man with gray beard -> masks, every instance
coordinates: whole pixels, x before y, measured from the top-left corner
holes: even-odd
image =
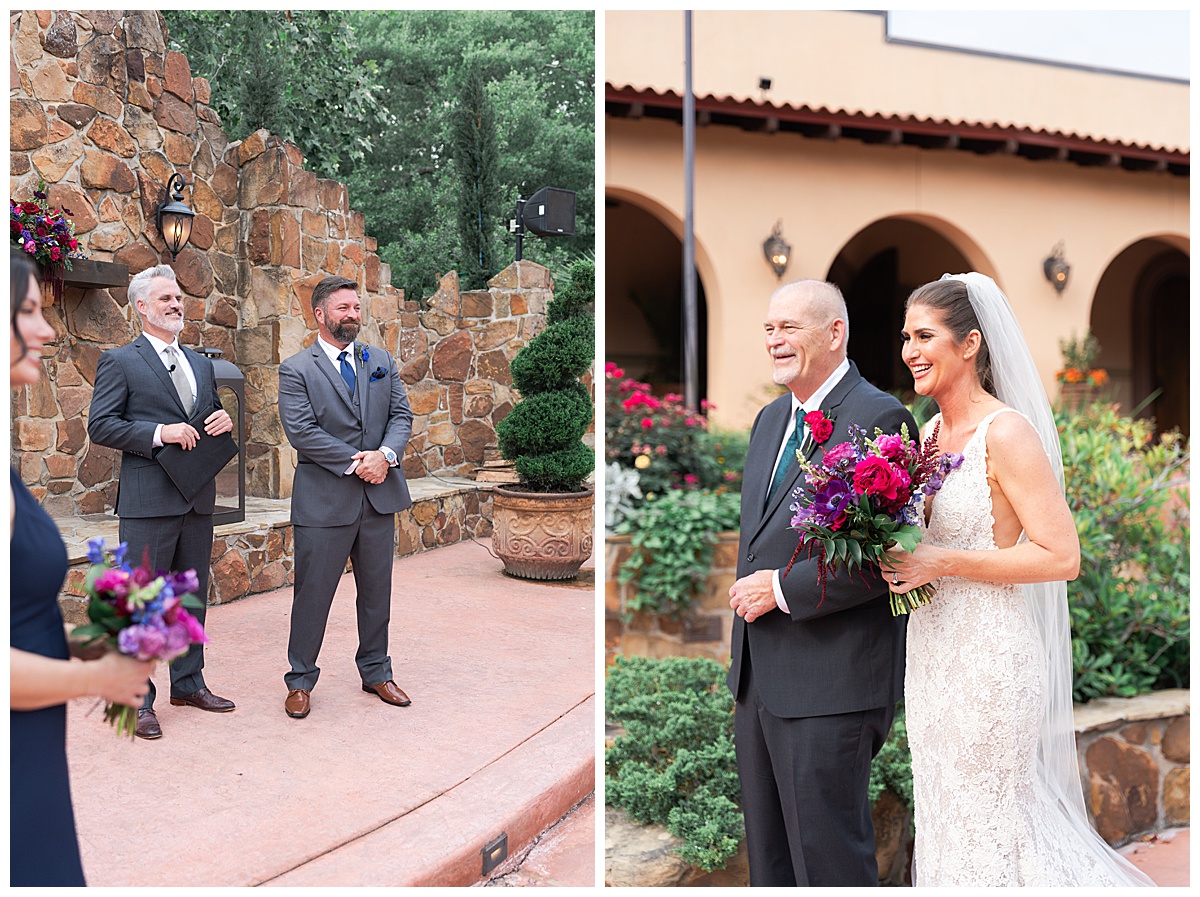
[[[197,595],[203,606],[207,601],[216,489],[214,479],[189,501],[154,457],[162,445],[177,444],[187,452],[195,447],[200,437],[197,426],[211,437],[232,431],[233,422],[219,401],[213,364],[207,357],[179,345],[178,336],[184,325],[182,294],[171,266],[163,264],[145,270],[132,277],[127,294],[141,318],[142,334],[128,345],[104,351],[98,362],[87,430],[92,443],[122,450],[122,459],[116,510],[120,520],[120,540],[126,543],[130,565],[138,566],[148,550],[152,569],[179,572],[194,568],[199,584]],[[203,645],[197,644],[170,665],[171,704],[221,713],[234,710],[234,703],[211,693],[205,685]],[[153,705],[156,692],[153,681],[138,716],[136,735],[149,740],[163,735]],[[202,606],[191,613],[203,624],[206,609]]]

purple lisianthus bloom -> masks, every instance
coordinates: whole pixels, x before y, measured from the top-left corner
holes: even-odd
[[[191,642],[187,628],[180,621],[165,627],[165,642],[163,654],[163,659],[171,660],[187,652]]]
[[[144,661],[160,658],[166,645],[166,635],[164,630],[152,626],[141,624],[134,624],[123,629],[118,636],[118,645],[121,653],[135,657],[139,660]]]
[[[196,593],[199,589],[199,585],[197,573],[193,568],[183,572],[171,574],[167,576],[166,581],[170,587],[173,595],[182,596],[191,593]]]

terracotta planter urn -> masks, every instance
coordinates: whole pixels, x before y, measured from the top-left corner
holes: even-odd
[[[594,489],[572,493],[540,493],[522,490],[518,487],[495,486],[493,490],[493,549],[503,562],[505,574],[531,580],[564,580],[574,578],[582,565],[593,553]]]

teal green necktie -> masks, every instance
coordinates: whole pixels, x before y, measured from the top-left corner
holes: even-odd
[[[775,497],[778,490],[786,479],[791,467],[797,463],[797,452],[799,448],[804,425],[801,415],[803,411],[803,407],[797,408],[795,426],[786,444],[774,476],[766,501],[766,505],[770,505]]]

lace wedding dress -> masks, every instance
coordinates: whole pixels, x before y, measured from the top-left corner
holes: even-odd
[[[1098,853],[1112,853],[1095,834],[1071,825],[1036,773],[1039,731],[1045,700],[1044,653],[1021,586],[944,577],[936,581],[933,602],[912,612],[907,631],[905,707],[915,798],[914,886],[1108,886],[1134,883],[1112,868],[1112,858],[1098,859]],[[965,447],[962,467],[948,475],[934,500],[925,540],[930,544],[958,549],[995,550],[991,497],[986,475],[986,432],[993,417],[1013,409],[1001,409],[984,418]]]

